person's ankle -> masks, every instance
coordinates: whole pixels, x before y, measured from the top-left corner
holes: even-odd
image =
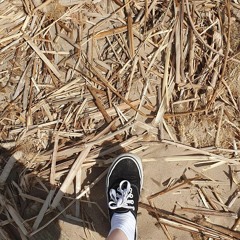
[[[129,211],[125,213],[114,213],[111,220],[111,227],[110,234],[116,229],[120,229],[126,236],[128,240],[133,240],[135,239],[136,229],[136,220],[133,214]]]
[[[109,235],[106,240],[128,240],[127,236],[125,234],[122,230],[118,229],[116,229],[112,231]]]

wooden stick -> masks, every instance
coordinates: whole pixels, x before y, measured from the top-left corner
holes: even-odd
[[[171,191],[173,191],[177,189],[181,188],[186,185],[191,184],[191,181],[195,180],[197,178],[191,178],[193,179],[189,179],[185,180],[181,183],[171,187],[165,189],[161,191],[151,195],[152,196],[147,197],[148,200],[150,200],[158,196],[162,195]]]
[[[94,88],[89,86],[88,87],[88,88],[91,93],[95,99],[96,104],[102,114],[104,118],[108,124],[112,121],[111,117],[110,117],[104,107],[104,106],[101,101],[97,95],[97,94]],[[117,128],[114,123],[111,126],[111,131],[114,132]],[[116,135],[117,140],[118,139],[121,139],[121,136],[120,135]]]
[[[29,236],[33,236],[34,235],[45,228],[46,227],[62,214],[78,200],[80,199],[93,187],[107,174],[108,170],[107,168],[103,173],[102,173],[84,190],[73,200],[60,212],[53,218],[48,222],[38,229],[29,234]]]
[[[106,87],[107,87],[115,94],[127,104],[133,109],[141,114],[141,115],[146,116],[145,114],[140,111],[134,106],[131,103],[131,102],[126,99],[117,91],[115,87],[111,84],[102,76],[101,75],[92,65],[93,70],[94,68],[94,73],[103,83]]]
[[[218,161],[227,162],[234,164],[237,164],[237,162],[231,159],[226,158],[220,155],[215,154],[199,149],[189,146],[179,143],[177,143],[167,140],[163,139],[162,141],[163,143],[167,143],[171,145],[173,145],[184,148],[185,149],[191,150],[199,153],[211,156],[215,158],[217,162]]]
[[[180,73],[181,73],[180,69],[181,65],[181,50],[180,45],[182,40],[181,40],[180,15],[180,2],[178,1],[174,1],[175,5],[175,15],[176,19],[175,42],[176,62],[176,71],[175,76],[176,82],[178,85],[181,81],[181,77]]]
[[[81,191],[82,179],[82,168],[80,168],[77,173],[76,175],[75,182],[75,192],[76,196],[79,195],[80,191]],[[78,219],[80,216],[80,201],[77,201],[75,207],[75,215]]]
[[[225,57],[225,55],[219,51],[218,51],[213,48],[208,44],[207,44],[201,36],[196,29],[196,26],[195,28],[194,23],[191,17],[189,6],[189,2],[190,1],[186,0],[186,4],[187,12],[189,20],[189,21],[194,32],[197,37],[204,45],[205,46],[210,50],[215,53],[220,55],[221,56]],[[236,59],[231,59],[235,62],[236,62],[240,63],[240,61]]]
[[[216,87],[213,95],[210,101],[208,102],[207,109],[209,109],[215,100],[218,94],[220,85],[221,85],[223,80],[224,80],[224,76],[226,69],[227,65],[227,61],[230,50],[230,46],[231,30],[231,14],[230,7],[231,5],[229,0],[225,0],[227,10],[228,22],[228,27],[227,40],[226,51],[224,57],[223,65],[220,78]]]
[[[94,113],[90,113],[89,116],[91,118],[93,118],[97,120],[100,120],[102,116],[102,113],[98,111],[99,112]],[[109,116],[113,116],[117,115],[116,109],[113,107],[109,107],[111,108],[106,109],[106,111]],[[122,103],[118,105],[118,108],[122,111],[127,110],[131,107],[129,105],[125,103]],[[134,106],[137,106],[140,102],[140,100],[137,100],[130,103]]]
[[[207,193],[207,189],[203,187],[201,187],[201,190],[203,194],[205,197],[205,198],[210,205],[213,209],[218,210],[218,208],[215,204],[211,199]]]
[[[218,123],[218,127],[215,140],[215,146],[218,147],[219,147],[219,135],[221,130],[223,117],[224,109],[224,107],[221,107],[221,109]]]
[[[72,182],[76,175],[83,162],[89,153],[93,145],[91,144],[89,144],[80,154],[74,163],[66,178],[63,183],[58,192],[53,200],[52,204],[51,205],[52,208],[56,208],[58,205],[64,194],[66,193],[67,189]]]
[[[55,178],[56,164],[57,156],[58,148],[59,136],[60,135],[56,134],[55,139],[53,153],[52,158],[51,169],[50,180],[50,184],[53,186],[55,186]]]
[[[93,145],[97,145],[107,140],[112,138],[117,135],[120,134],[125,131],[132,127],[137,123],[135,122],[131,123],[128,123],[130,124],[126,126],[121,129],[118,130],[112,133],[105,136],[100,139],[93,141],[91,141],[83,145],[86,147]]]
[[[53,1],[54,0],[48,0],[46,1],[40,5],[36,7],[33,11],[33,15],[34,14],[39,10],[45,7]]]
[[[8,202],[8,200],[7,202],[2,194],[0,194],[0,204],[6,208],[6,209],[9,213],[12,218],[21,231],[25,236],[29,233],[28,232],[24,225],[23,226],[23,221],[24,221],[19,214]]]
[[[34,44],[32,40],[29,39],[25,36],[24,38],[28,44],[29,44],[42,60],[46,65],[56,76],[60,81],[62,81],[62,77],[60,73],[59,72],[59,71],[49,60],[42,52],[37,46],[37,45]]]
[[[178,212],[188,212],[197,214],[213,216],[224,217],[228,217],[232,218],[237,219],[238,217],[236,213],[228,212],[223,212],[214,210],[198,208],[190,208],[180,207],[182,208],[175,210]]]
[[[213,224],[203,219],[200,219],[199,222],[202,226],[209,228],[216,231],[220,232],[225,235],[228,236],[229,236],[235,239],[240,239],[240,232],[237,232],[226,228],[218,225]]]
[[[37,229],[41,222],[47,210],[50,205],[50,203],[54,195],[55,191],[56,190],[50,190],[50,191],[40,211],[33,225],[32,229],[35,230]]]
[[[199,223],[195,223],[191,220],[189,220],[186,218],[182,218],[178,216],[170,214],[165,213],[159,209],[155,208],[154,209],[150,206],[146,204],[140,202],[138,207],[141,207],[147,210],[148,212],[153,213],[157,213],[161,216],[159,219],[159,221],[170,226],[172,226],[186,231],[193,232],[198,232],[210,237],[220,238],[231,240],[235,240],[239,239],[240,235],[240,233],[235,231],[214,225],[201,220]]]
[[[132,17],[131,10],[128,4],[126,5],[127,17],[127,22],[128,38],[128,43],[130,51],[130,57],[133,58],[135,50],[134,49],[134,43],[133,26],[133,21]]]
[[[22,159],[23,153],[22,151],[18,151],[14,153],[9,159],[4,167],[2,172],[0,176],[0,185],[4,185],[8,177],[14,166],[16,161],[20,160],[21,157]]]
[[[117,34],[126,32],[128,29],[128,25],[123,26],[119,27],[118,27],[111,29],[99,32],[93,35],[93,38],[96,39],[100,39],[106,37],[112,36]],[[135,27],[139,26],[139,23],[136,23],[132,24],[132,27]]]

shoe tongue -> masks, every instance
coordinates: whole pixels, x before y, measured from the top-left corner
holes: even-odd
[[[113,211],[116,213],[126,213],[130,211],[130,209],[122,208],[118,208]]]

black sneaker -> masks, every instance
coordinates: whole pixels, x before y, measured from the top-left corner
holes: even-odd
[[[140,192],[142,188],[143,182],[143,173],[142,166],[140,158],[132,154],[127,153],[121,155],[116,158],[110,167],[107,175],[106,182],[106,186],[108,206],[110,218],[110,222],[114,213],[125,213],[129,211],[133,214],[135,218],[137,217],[138,205],[139,198]]]

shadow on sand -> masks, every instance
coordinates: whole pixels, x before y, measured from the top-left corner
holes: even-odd
[[[23,239],[44,240],[48,240],[69,239],[63,237],[63,230],[58,222],[66,222],[81,227],[81,239],[92,239],[89,229],[99,234],[103,237],[106,237],[110,226],[108,218],[105,185],[105,176],[97,183],[79,200],[75,200],[74,194],[65,194],[60,203],[56,209],[50,209],[51,201],[47,204],[45,203],[51,194],[52,200],[58,191],[60,186],[67,174],[61,178],[59,186],[51,186],[48,179],[40,178],[38,172],[42,169],[29,169],[18,161],[16,161],[12,169],[5,182],[0,184],[0,239],[6,240],[11,239],[19,240]],[[102,168],[100,162],[109,159],[113,159],[118,155],[126,151],[120,146],[107,141],[102,144],[102,148],[98,157],[98,164],[83,169],[83,181],[81,187],[82,191],[93,182],[104,172],[106,173],[109,165],[104,162]],[[0,177],[10,158],[16,150],[0,148],[0,168],[1,166]],[[40,214],[44,207],[44,202],[46,206],[45,213],[43,219],[39,218]],[[113,153],[107,154],[112,147],[119,149]],[[21,223],[16,223],[18,219]],[[69,204],[72,205],[66,209]],[[47,168],[51,168],[50,164]]]

